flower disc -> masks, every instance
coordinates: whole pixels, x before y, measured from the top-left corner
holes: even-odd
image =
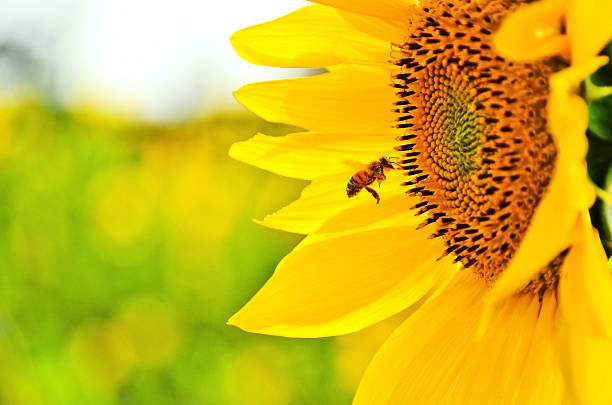
[[[410,186],[408,193],[421,196],[422,201],[415,206],[419,214],[428,212],[429,219],[421,225],[436,223],[437,229],[432,236],[445,238],[448,247],[445,254],[454,253],[456,260],[489,282],[497,279],[517,248],[529,225],[530,220],[551,179],[555,165],[556,149],[552,135],[548,132],[546,102],[549,92],[548,77],[563,66],[557,58],[531,63],[511,63],[496,54],[492,46],[492,36],[504,16],[517,5],[514,1],[497,0],[478,6],[469,1],[453,2],[429,2],[420,9],[420,22],[415,22],[403,43],[395,47],[393,56],[398,67],[394,80],[398,98],[396,111],[400,114],[397,126],[407,129],[398,150],[405,151],[404,169],[411,180],[403,184]]]

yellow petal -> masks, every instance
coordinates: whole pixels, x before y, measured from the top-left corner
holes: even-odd
[[[462,362],[471,339],[469,328],[475,327],[482,307],[478,304],[479,296],[484,290],[482,284],[468,273],[463,272],[457,275],[450,285],[436,298],[419,309],[393,333],[378,352],[368,367],[361,381],[354,400],[353,405],[404,404],[426,404],[434,402],[428,400],[448,375],[454,375]]]
[[[235,92],[236,99],[247,108],[269,121],[289,124],[315,131],[347,132],[352,131],[368,132],[374,130],[387,130],[395,121],[396,116],[392,111],[392,104],[396,99],[394,92],[390,85],[390,77],[388,71],[377,69],[367,69],[355,67],[341,69],[311,77],[255,83],[244,86]]]
[[[339,15],[338,11],[331,7],[315,5],[305,7],[278,19],[243,29],[233,34],[230,40],[235,50],[241,57],[254,64],[280,67],[291,67],[314,68],[345,63],[369,65],[387,65],[390,51],[390,44],[380,39],[359,31]]]
[[[453,377],[439,383],[442,385],[448,385],[447,389],[440,389],[431,396],[439,403],[447,402],[452,398],[456,399],[457,403],[471,403],[478,404],[490,402],[501,403],[510,396],[504,389],[510,389],[511,393],[516,387],[521,371],[517,366],[515,356],[521,357],[523,361],[528,351],[525,344],[520,347],[522,343],[519,334],[513,331],[520,326],[524,333],[533,332],[533,317],[523,313],[528,309],[527,302],[508,303],[494,314],[489,325],[490,332],[485,334],[478,342],[473,340],[473,330],[466,332],[466,336],[471,337],[471,344],[467,345],[463,361]],[[495,370],[496,379],[500,384],[491,384],[486,382],[491,378],[491,370]],[[479,381],[479,384],[472,384],[473,381]],[[531,321],[527,325],[526,320]]]
[[[550,126],[556,142],[559,149],[576,162],[582,163],[586,154],[587,146],[587,141],[584,135],[588,126],[588,108],[585,101],[580,95],[581,84],[589,75],[608,62],[608,58],[604,56],[592,58],[582,64],[574,65],[555,74],[550,79],[551,93],[549,103],[549,116]]]
[[[395,226],[416,225],[423,220],[414,216],[414,211],[407,208],[417,203],[405,194],[405,189],[399,185],[405,179],[401,172],[387,173],[387,181],[383,182],[377,190],[382,199],[378,205],[371,195],[365,191],[350,199],[346,195],[346,185],[352,173],[329,176],[314,181],[304,189],[299,199],[276,212],[257,222],[268,227],[301,234],[345,232],[359,228],[370,229]]]
[[[390,44],[402,42],[406,35],[410,21],[406,20],[401,21],[397,20],[386,20],[378,18],[341,10],[337,10],[338,14],[349,24],[362,33],[376,38],[382,40],[387,43],[390,50]],[[389,69],[394,69],[396,65],[390,64],[385,67]]]
[[[300,337],[316,337],[343,334],[358,330],[384,319],[414,304],[432,292],[456,270],[448,260],[434,261],[443,247],[443,242],[435,240],[426,240],[427,233],[415,231],[413,227],[397,227],[354,233],[327,239],[319,243],[302,243],[280,262],[274,274],[262,288],[229,322],[247,331],[276,335]]]
[[[571,41],[572,61],[577,64],[583,63],[599,53],[612,38],[612,7],[609,0],[568,0],[567,23],[568,35]]]
[[[561,30],[567,0],[543,0],[522,7],[505,19],[499,30],[495,35],[494,44],[498,53],[502,56],[514,60],[525,61],[538,59],[555,55],[566,51],[569,46],[568,40]]]
[[[572,247],[565,259],[561,272],[562,276],[559,287],[560,304],[564,316],[572,328],[594,336],[612,338],[612,315],[609,310],[612,306],[612,277],[609,270],[607,257],[596,231],[593,230],[589,217],[588,212],[584,212],[581,217],[577,232],[578,241]]]
[[[496,317],[497,324],[491,323],[484,338],[476,344],[481,350],[479,357],[489,361],[484,364],[473,361],[473,368],[480,371],[477,381],[484,381],[492,376],[491,370],[495,370],[494,381],[500,381],[499,386],[493,382],[481,384],[487,388],[478,390],[481,395],[475,403],[487,404],[496,399],[493,403],[506,403],[544,405],[558,405],[563,393],[563,380],[557,364],[555,343],[553,337],[556,303],[552,295],[545,296],[541,305],[535,296],[523,295],[515,295],[504,302],[497,312]],[[470,386],[470,373],[467,371],[464,386]],[[469,388],[467,388],[468,394],[465,398],[470,398]],[[468,399],[462,403],[471,403]]]
[[[528,356],[522,368],[521,382],[516,389],[518,392],[513,403],[517,404],[548,405],[555,405],[560,404],[564,393],[564,383],[558,363],[558,350],[554,336],[556,321],[556,313],[557,303],[553,295],[545,295],[541,308],[534,296],[524,298],[531,299],[537,311],[536,329],[530,344]]]
[[[326,221],[331,217],[341,211],[347,208],[349,203],[345,190],[348,178],[346,174],[340,174],[315,180],[303,189],[299,199],[282,208],[274,213],[265,217],[263,221],[255,221],[258,223],[267,227],[300,234],[310,234],[314,232]]]
[[[585,333],[579,328],[562,318],[558,320],[559,328],[558,333],[562,370],[564,374],[569,398],[576,403],[594,405],[606,405],[612,403],[612,367],[612,342],[611,338],[596,337]]]
[[[308,132],[292,134],[285,136],[268,136],[259,134],[247,141],[233,144],[229,153],[231,157],[263,169],[286,176],[303,179],[311,179],[341,172],[351,172],[364,168],[367,164],[392,150],[395,143],[393,132],[388,131],[387,135],[383,132],[373,133],[332,133]]]
[[[381,198],[380,203],[376,204],[374,199],[365,191],[354,197],[348,203],[346,208],[333,215],[317,229],[316,233],[335,233],[360,230],[376,229],[382,227],[388,227],[412,225],[416,227],[420,223],[425,221],[426,216],[415,216],[415,210],[408,209],[421,201],[405,194],[405,188],[400,185],[405,178],[402,173],[394,172],[387,174],[387,179],[380,188],[376,187]]]
[[[384,19],[393,20],[405,21],[409,20],[412,16],[413,9],[418,2],[417,0],[384,0],[373,2],[370,0],[310,0],[314,2],[331,6],[356,13],[373,16]]]
[[[481,297],[485,290],[483,283],[468,273],[462,273],[437,297],[419,309],[391,336],[376,355],[365,374],[358,390],[354,404],[463,404],[548,403],[530,400],[515,402],[516,397],[538,394],[537,399],[548,398],[552,403],[559,398],[561,392],[558,373],[551,367],[554,353],[550,344],[551,322],[541,325],[538,321],[539,306],[536,300],[523,297],[510,299],[495,310],[487,331],[480,341],[474,337],[483,309]],[[529,374],[529,381],[524,381],[525,375],[535,370],[539,372]]]

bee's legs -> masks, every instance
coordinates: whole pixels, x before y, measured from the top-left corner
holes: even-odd
[[[376,199],[377,203],[377,205],[380,201],[380,197],[377,192],[373,189],[369,187],[366,186],[365,189]]]

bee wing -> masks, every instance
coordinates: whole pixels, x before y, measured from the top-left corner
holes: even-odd
[[[365,169],[371,162],[372,161],[362,162],[351,159],[345,159],[341,162],[347,167],[348,170],[356,172]]]

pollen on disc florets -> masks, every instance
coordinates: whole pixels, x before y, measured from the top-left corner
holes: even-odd
[[[435,224],[437,228],[431,237],[443,237],[448,245],[445,252],[486,280],[493,281],[499,276],[516,250],[529,225],[530,220],[552,177],[557,153],[553,139],[547,128],[546,108],[548,95],[548,77],[561,67],[561,61],[554,59],[531,63],[517,63],[506,61],[493,51],[492,36],[503,18],[521,2],[514,0],[467,0],[441,1],[421,1],[421,7],[403,43],[394,46],[392,55],[397,66],[392,83],[397,89],[396,111],[399,115],[396,126],[406,130],[397,149],[405,152],[404,166],[409,194],[420,196],[422,201],[414,207],[418,214],[427,213],[428,218],[422,225]]]

